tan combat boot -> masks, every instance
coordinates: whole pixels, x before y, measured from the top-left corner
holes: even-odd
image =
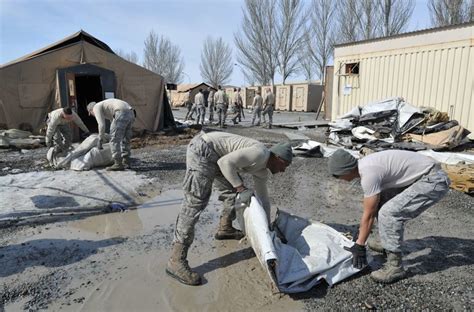
[[[215,235],[215,239],[220,240],[228,240],[232,239],[237,240],[243,239],[244,235],[241,231],[234,228],[233,228],[232,224],[232,220],[230,216],[221,216],[219,224],[219,228],[216,234]]]
[[[126,169],[130,169],[131,167],[130,162],[131,164],[130,157],[124,157],[122,161],[123,167]]]
[[[406,272],[403,267],[402,262],[402,257],[401,253],[394,253],[387,251],[387,261],[382,268],[378,270],[371,273],[371,278],[377,282],[385,284],[389,284],[397,281],[406,277]]]
[[[114,160],[114,164],[106,168],[107,171],[123,171],[125,169],[123,165],[122,160]]]
[[[202,284],[201,278],[198,273],[192,271],[188,264],[187,257],[188,247],[183,244],[175,242],[173,246],[172,255],[168,261],[166,269],[166,273],[183,284],[190,285],[194,286]]]

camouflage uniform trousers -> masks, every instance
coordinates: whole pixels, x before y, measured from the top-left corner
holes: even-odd
[[[205,109],[206,109],[204,105],[197,105],[197,124],[204,124],[205,116]]]
[[[245,116],[244,109],[243,105],[239,105],[239,115],[238,120],[240,123],[243,117],[245,120]]]
[[[259,126],[261,121],[261,117],[262,109],[263,108],[257,107],[253,109],[252,125],[254,125],[255,119],[257,119],[257,121],[256,125]]]
[[[133,110],[119,110],[114,113],[114,118],[111,124],[110,129],[110,133],[111,137],[110,142],[112,154],[112,158],[117,161],[130,156],[131,152],[130,141],[132,137],[132,125],[135,118]]]
[[[210,122],[214,121],[214,103],[209,103],[209,120]]]
[[[215,152],[212,143],[207,143],[202,137],[202,132],[192,139],[187,149],[186,162],[186,172],[183,184],[184,197],[181,210],[177,218],[174,236],[174,241],[190,246],[194,239],[194,228],[202,212],[208,204],[211,195],[213,182],[215,187],[219,192],[219,199],[223,204],[222,216],[230,216],[235,220],[235,210],[234,206],[236,194],[232,185],[223,177],[217,164],[219,157]]]
[[[187,114],[186,112],[185,120],[192,119],[193,117],[193,115],[196,111],[196,107],[195,105],[191,103],[187,103],[186,105],[187,109]]]
[[[383,248],[391,252],[400,253],[404,234],[404,226],[406,221],[413,219],[440,200],[448,192],[450,181],[446,173],[441,169],[439,165],[435,165],[430,171],[414,183],[405,188],[397,189],[389,189],[381,193],[381,207],[378,213],[378,229],[381,242]]]
[[[232,121],[235,123],[237,123],[237,119],[241,118],[240,117],[240,108],[238,104],[236,103],[234,103],[232,107]]]
[[[216,107],[217,108],[217,112],[219,124],[221,127],[225,125],[225,121],[227,116],[227,109],[225,104],[219,103],[218,103]]]
[[[273,112],[274,110],[273,105],[269,105],[263,110],[262,115],[264,124],[266,122],[265,117],[265,115],[268,115],[269,122],[268,125],[271,126],[273,122]]]
[[[58,125],[55,132],[53,136],[53,142],[52,142],[56,152],[67,152],[71,146],[72,142],[72,131],[69,124],[65,124],[67,125]]]

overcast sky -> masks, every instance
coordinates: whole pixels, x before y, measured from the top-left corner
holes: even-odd
[[[206,36],[221,37],[234,48],[233,33],[239,29],[241,21],[243,0],[71,0],[0,0],[0,64],[6,63],[64,38],[82,29],[106,43],[114,50],[121,49],[125,52],[135,51],[142,61],[143,48],[145,39],[152,28],[156,33],[168,36],[172,42],[180,46],[185,62],[185,83],[202,81],[199,69],[201,47]],[[415,9],[408,31],[431,27],[425,0],[417,0]],[[229,84],[240,85],[244,83],[240,69],[236,67]],[[303,79],[300,77],[292,77],[288,81]]]

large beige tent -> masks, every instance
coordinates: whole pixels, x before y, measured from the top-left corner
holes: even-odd
[[[82,30],[60,41],[0,67],[0,124],[4,124],[9,128],[18,128],[20,124],[28,124],[37,132],[43,125],[48,112],[56,108],[69,106],[75,109],[91,131],[97,130],[97,125],[95,119],[87,114],[86,105],[92,101],[100,101],[107,98],[119,98],[125,100],[135,108],[137,115],[133,128],[140,130],[156,131],[175,124],[165,91],[164,78],[142,67],[127,61],[115,54],[109,46]]]
[[[176,90],[172,90],[170,93],[171,101],[171,105],[175,107],[184,106],[187,100],[190,98],[191,102],[194,102],[194,98],[201,88],[202,88],[207,101],[208,92],[208,88],[212,88],[215,92],[216,90],[212,87],[204,82],[197,84],[179,84]]]

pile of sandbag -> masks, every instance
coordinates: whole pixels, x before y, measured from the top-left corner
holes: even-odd
[[[40,136],[34,135],[30,132],[17,129],[9,129],[7,130],[0,130],[0,148],[9,148],[28,149],[32,149],[42,147],[45,140],[44,136]]]
[[[411,105],[402,98],[398,97],[368,104],[362,107],[357,107],[330,124],[328,139],[330,143],[348,148],[367,148],[377,151],[388,149],[400,149],[417,151],[428,149],[436,150],[453,148],[468,142],[469,131],[458,124],[457,120],[450,120],[447,113],[440,112],[431,108],[418,108]]]
[[[109,143],[103,144],[103,149],[96,148],[99,138],[98,134],[92,134],[79,145],[66,155],[60,154],[55,154],[55,148],[50,148],[47,153],[47,159],[52,167],[60,169],[70,169],[80,171],[85,170],[89,170],[93,168],[111,165],[113,162],[111,150]]]

